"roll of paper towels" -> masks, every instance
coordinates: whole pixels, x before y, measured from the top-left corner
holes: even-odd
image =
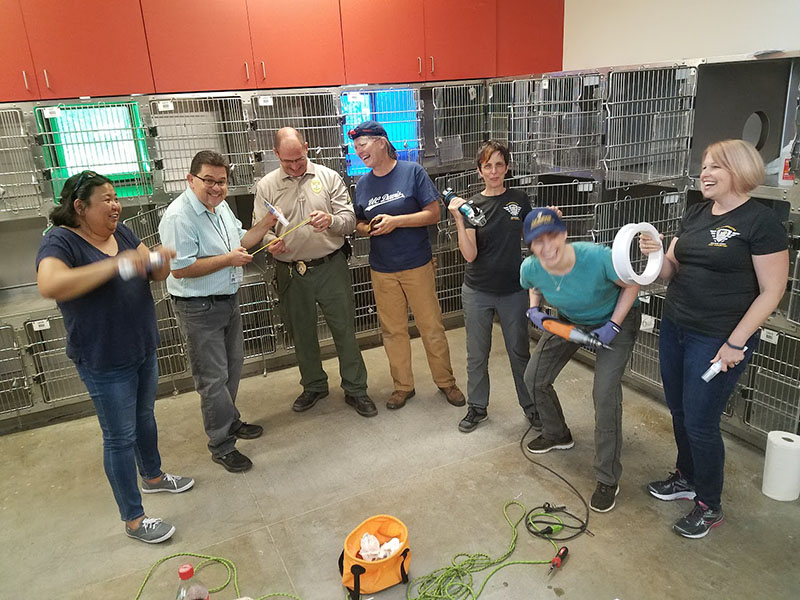
[[[778,431],[772,431],[768,435],[764,467],[762,487],[762,493],[771,498],[781,501],[794,501],[800,497],[800,436],[788,432]]]

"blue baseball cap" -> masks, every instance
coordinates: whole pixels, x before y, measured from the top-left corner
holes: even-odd
[[[368,120],[359,124],[354,128],[348,131],[348,137],[353,140],[354,140],[361,136],[384,137],[388,139],[387,133],[384,127],[376,121],[372,120]]]
[[[544,234],[554,232],[563,232],[567,230],[566,226],[555,210],[547,208],[537,208],[529,212],[524,221],[523,236],[525,244],[529,246],[534,239]]]

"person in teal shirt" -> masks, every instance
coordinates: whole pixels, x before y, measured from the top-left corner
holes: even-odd
[[[543,299],[558,312],[559,319],[574,324],[591,333],[611,349],[597,349],[592,395],[595,409],[595,457],[594,466],[597,484],[589,506],[597,512],[608,512],[614,507],[622,469],[620,458],[622,441],[622,392],[621,379],[633,348],[641,319],[637,298],[639,286],[623,284],[614,270],[610,248],[586,242],[567,243],[567,231],[558,209],[537,208],[527,215],[523,228],[524,240],[533,254],[523,261],[520,270],[520,284],[529,291],[530,307],[527,313],[534,325],[541,329],[544,320],[553,318],[539,308]],[[557,449],[566,450],[575,445],[552,383],[580,346],[544,330],[525,370],[525,382],[542,422],[542,434],[527,445],[528,451],[538,454]]]

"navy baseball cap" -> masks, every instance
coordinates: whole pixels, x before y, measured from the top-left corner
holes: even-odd
[[[524,221],[523,235],[525,244],[529,246],[534,239],[544,234],[554,232],[563,232],[567,230],[566,226],[555,210],[547,208],[537,208],[529,212]]]
[[[388,134],[382,125],[376,121],[370,120],[358,124],[355,128],[348,131],[348,137],[353,140],[357,139],[358,137],[365,136],[384,137],[388,139]]]

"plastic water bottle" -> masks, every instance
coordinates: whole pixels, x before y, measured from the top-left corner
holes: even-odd
[[[468,201],[457,208],[472,225],[478,227],[486,225],[486,217],[483,211],[471,201]],[[443,200],[447,206],[450,202],[456,195],[451,188],[447,188],[443,193]]]
[[[190,564],[186,564],[179,567],[180,586],[177,593],[176,600],[209,600],[209,593],[207,589],[198,579],[195,575],[193,566]]]
[[[121,278],[126,281],[132,279],[138,275],[132,261],[122,258],[118,263],[118,271]],[[162,264],[161,255],[157,252],[150,252],[149,259],[149,265],[147,269],[148,272],[155,268],[159,268]]]

